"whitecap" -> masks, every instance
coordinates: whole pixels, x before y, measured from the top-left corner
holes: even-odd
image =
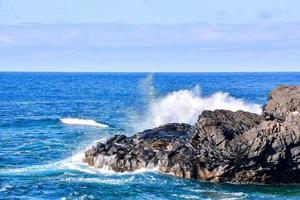
[[[72,125],[81,125],[92,126],[104,128],[108,127],[108,125],[97,122],[94,120],[90,119],[86,119],[72,118],[63,118],[59,120],[61,121],[61,122],[65,124]]]
[[[12,186],[8,185],[4,185],[0,187],[0,192],[4,192],[12,188]]]

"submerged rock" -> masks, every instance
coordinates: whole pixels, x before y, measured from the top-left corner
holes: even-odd
[[[234,112],[226,110],[204,111],[199,117],[197,123],[193,126],[175,123],[169,124],[141,132],[129,137],[122,135],[115,136],[104,143],[99,143],[94,147],[86,151],[84,161],[90,165],[99,168],[107,168],[118,172],[131,171],[143,168],[156,169],[164,173],[187,178],[193,178],[207,181],[228,182],[278,183],[300,183],[300,86],[281,86],[270,93],[268,102],[263,109],[262,115],[241,111]]]

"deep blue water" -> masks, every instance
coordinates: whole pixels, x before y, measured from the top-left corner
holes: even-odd
[[[159,101],[171,92],[185,89],[191,91],[198,85],[201,89],[201,96],[206,97],[220,91],[228,92],[230,96],[243,99],[248,104],[264,104],[271,89],[280,84],[300,84],[300,73],[156,73],[151,76],[146,73],[4,73],[0,74],[0,199],[300,199],[300,185],[265,186],[261,185],[241,185],[206,183],[194,180],[188,180],[160,174],[156,172],[141,172],[120,174],[102,170],[96,170],[81,163],[82,152],[96,140],[104,139],[120,133],[129,135],[148,126],[152,117],[149,105],[155,101]],[[109,126],[105,128],[91,126],[64,124],[59,120],[63,118],[71,118],[90,119]]]

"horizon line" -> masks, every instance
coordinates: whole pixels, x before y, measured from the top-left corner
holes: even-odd
[[[5,70],[0,70],[0,73],[300,73],[300,71],[29,71],[15,70],[11,71]]]

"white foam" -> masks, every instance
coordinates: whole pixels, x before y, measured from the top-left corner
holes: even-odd
[[[0,192],[4,192],[12,188],[12,186],[8,185],[4,185],[0,187]]]
[[[201,198],[195,195],[188,195],[184,194],[180,195],[175,194],[171,195],[180,199],[199,199]]]
[[[152,121],[154,126],[158,126],[167,123],[171,123],[176,122],[194,124],[201,113],[205,110],[209,110],[224,109],[234,111],[240,110],[247,111],[260,114],[262,110],[260,105],[255,103],[248,103],[241,99],[235,98],[229,95],[229,93],[219,92],[207,97],[201,96],[200,90],[197,85],[193,90],[181,90],[173,92],[164,97],[158,99],[150,105],[151,109],[151,115]]]
[[[220,199],[222,196],[222,199],[242,199],[240,198],[245,197],[248,195],[242,192],[223,192],[223,191],[221,192],[214,189],[196,189],[192,188],[187,190],[188,191],[199,193],[204,193],[214,195],[220,196]]]
[[[86,163],[83,162],[84,154],[85,150],[86,150],[90,149],[94,144],[98,142],[102,142],[106,140],[105,138],[102,139],[94,142],[88,146],[83,150],[76,153],[72,156],[68,158],[58,161],[46,164],[41,165],[37,165],[20,168],[3,169],[0,169],[0,174],[32,174],[48,172],[60,170],[61,171],[71,170],[89,174],[96,174],[100,173],[103,175],[118,175],[123,176],[121,175],[138,174],[148,172],[156,172],[159,170],[156,168],[144,168],[136,170],[133,172],[116,172],[106,167],[102,168],[97,168],[90,166]]]
[[[155,172],[159,171],[155,168],[151,169],[145,168],[139,169],[132,172],[116,172],[110,169],[106,168],[97,168],[90,166],[87,164],[82,162],[82,158],[84,157],[84,153],[79,153],[69,158],[59,161],[47,164],[41,165],[37,165],[21,168],[16,168],[10,169],[0,170],[0,174],[7,174],[5,175],[11,174],[15,175],[16,174],[32,174],[48,172],[60,170],[58,171],[64,171],[69,170],[76,171],[89,174],[99,174],[99,173],[103,175],[119,175],[119,176],[135,174],[139,174],[147,172]]]
[[[128,178],[123,179],[125,178],[105,178],[101,177],[97,178],[77,178],[79,177],[73,178],[66,178],[65,181],[72,182],[81,182],[92,183],[96,183],[112,185],[121,185],[123,184],[132,182],[134,179],[134,177],[132,176]]]
[[[94,120],[88,119],[71,118],[64,118],[60,119],[61,122],[65,124],[74,125],[79,125],[94,126],[104,128],[108,127],[108,125],[99,123]]]
[[[78,171],[91,174],[95,174],[98,173],[97,170],[90,167],[86,164],[82,162],[83,156],[84,158],[84,154],[85,153],[81,152],[63,160],[47,164],[40,165],[36,165],[22,168],[14,168],[10,169],[0,170],[0,174],[34,174],[38,172],[43,172],[61,170],[71,170]]]
[[[85,150],[78,151],[78,152],[67,158],[62,160],[46,164],[41,165],[37,165],[20,168],[14,168],[10,169],[0,170],[0,174],[29,174],[33,173],[34,174],[38,172],[45,172],[54,170],[54,171],[58,170],[62,170],[62,171],[66,170],[70,170],[79,171],[84,173],[95,174],[99,172],[82,161],[84,157],[84,151],[92,147],[95,143],[94,141],[93,143],[86,147]],[[100,139],[102,140],[97,140],[99,141],[103,141],[106,139]]]

